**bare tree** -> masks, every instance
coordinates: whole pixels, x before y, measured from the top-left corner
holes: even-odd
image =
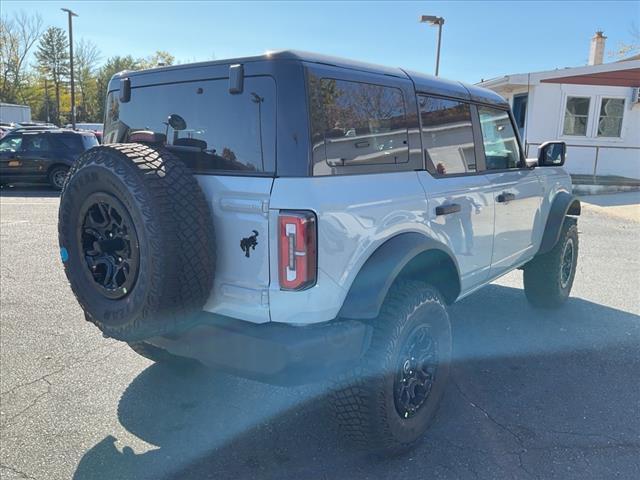
[[[43,26],[42,17],[38,14],[30,14],[22,11],[10,17],[4,16],[0,17],[0,100],[7,102],[18,102],[22,97],[22,90],[29,53],[41,34]]]
[[[97,102],[98,88],[96,78],[98,68],[98,64],[101,58],[101,54],[97,46],[93,42],[82,39],[76,45],[74,51],[74,62],[75,80],[80,96],[80,109],[78,117],[80,121],[86,121],[95,117],[98,109]]]
[[[608,53],[608,56],[618,59],[621,59],[640,53],[640,31],[636,23],[633,21],[629,29],[630,41],[628,42],[623,42],[619,43],[617,49]]]

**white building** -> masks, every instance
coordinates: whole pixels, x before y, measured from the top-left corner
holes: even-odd
[[[574,183],[619,184],[640,185],[640,101],[637,96],[640,89],[640,55],[617,62],[602,64],[606,38],[600,31],[592,39],[588,66],[510,75],[480,82],[481,86],[494,90],[508,100],[511,104],[528,157],[536,157],[538,145],[547,140],[562,140],[568,144],[566,166],[574,179]]]
[[[4,103],[0,103],[0,122],[6,123],[23,122],[31,122],[31,110],[29,106],[25,105],[20,105]]]

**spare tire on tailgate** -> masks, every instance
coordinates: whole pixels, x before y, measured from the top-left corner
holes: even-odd
[[[168,151],[134,143],[103,145],[85,152],[71,169],[61,196],[59,212],[59,244],[66,275],[87,319],[97,325],[106,336],[128,341],[136,341],[170,332],[193,319],[206,302],[213,285],[215,244],[211,211],[204,195],[197,182],[183,163]]]

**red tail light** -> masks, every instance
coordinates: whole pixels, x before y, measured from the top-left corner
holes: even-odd
[[[315,216],[312,212],[300,211],[290,211],[282,210],[279,216],[279,281],[281,290],[302,290],[315,285],[317,276],[317,233]]]

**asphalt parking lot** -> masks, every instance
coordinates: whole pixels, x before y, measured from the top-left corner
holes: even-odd
[[[573,479],[640,479],[640,222],[607,208],[623,205],[628,211],[637,196],[622,195],[619,200],[586,208],[580,220],[580,260],[571,301],[559,311],[539,312],[529,307],[523,294],[521,272],[513,273],[452,307],[455,363],[452,380],[432,428],[417,447],[406,455],[383,459],[366,456],[350,448],[335,431],[325,397],[327,387],[277,388],[200,369],[186,371],[157,366],[133,353],[126,345],[102,337],[96,328],[86,323],[68,286],[60,263],[57,242],[57,194],[28,188],[0,191],[0,477],[4,479],[121,479],[286,478]]]

